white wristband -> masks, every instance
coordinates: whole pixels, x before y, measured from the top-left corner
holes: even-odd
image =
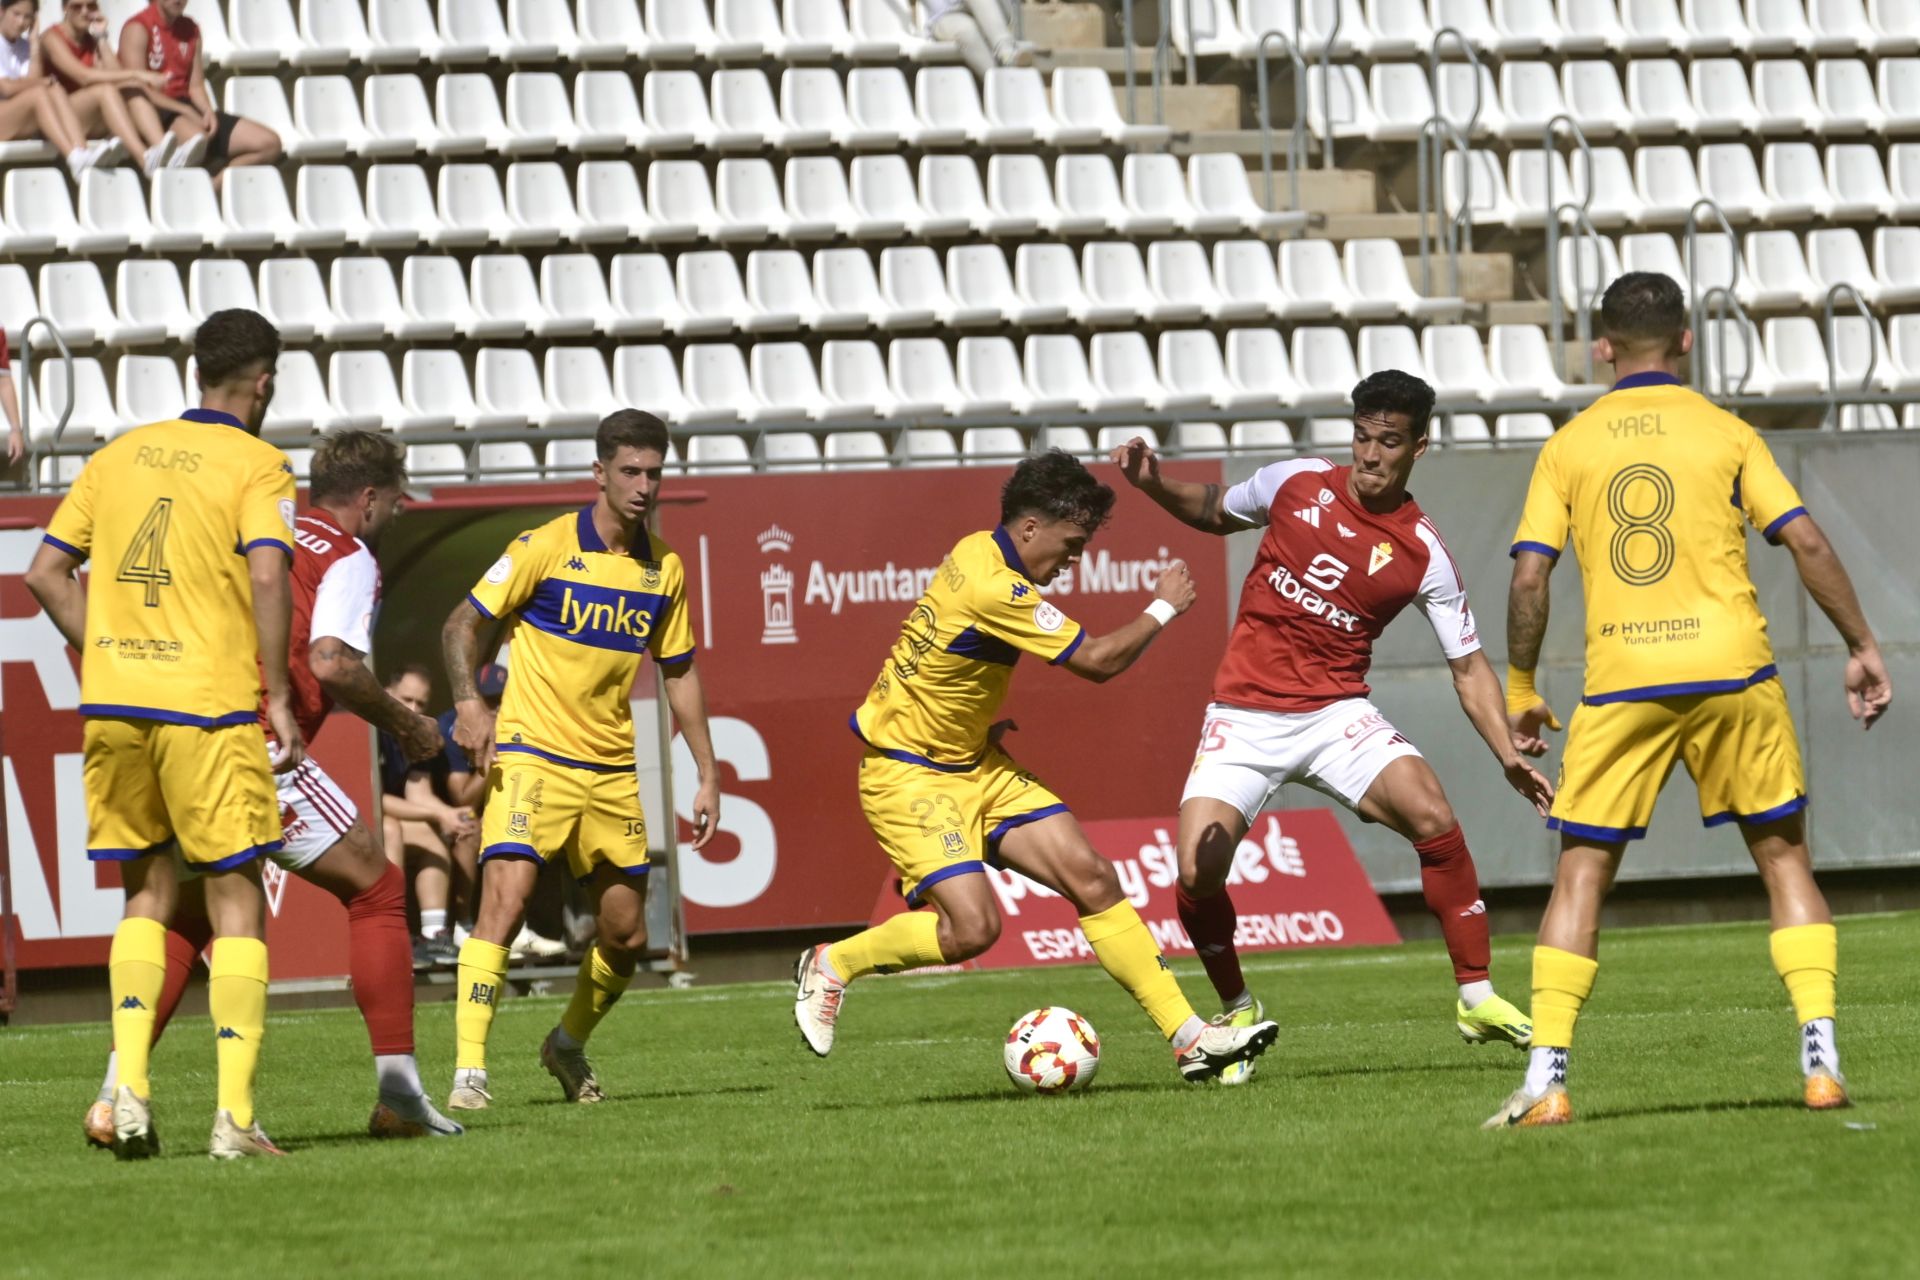
[[[1156,598],[1149,603],[1144,612],[1155,619],[1162,628],[1168,625],[1178,614],[1178,610],[1170,603],[1164,600]]]

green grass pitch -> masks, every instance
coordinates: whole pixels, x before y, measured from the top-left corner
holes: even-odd
[[[800,1045],[785,983],[630,994],[593,1043],[606,1105],[568,1107],[535,1060],[557,1000],[511,1000],[494,1026],[494,1106],[460,1140],[378,1144],[363,1137],[372,1079],[363,1030],[351,1009],[272,1018],[260,1092],[262,1121],[293,1157],[216,1166],[203,1155],[213,1105],[212,1048],[203,1018],[182,1020],[155,1059],[163,1159],[126,1166],[82,1145],[78,1122],[96,1087],[105,1034],[102,1025],[0,1031],[0,1275],[492,1276],[1095,1275],[1485,1276],[1913,1276],[1920,1191],[1920,1010],[1914,984],[1920,913],[1843,920],[1840,1047],[1857,1106],[1817,1116],[1798,1107],[1797,1041],[1760,924],[1619,931],[1605,937],[1597,997],[1581,1024],[1570,1077],[1578,1123],[1559,1131],[1483,1133],[1476,1128],[1518,1081],[1524,1056],[1502,1046],[1466,1047],[1454,1035],[1446,960],[1437,944],[1250,958],[1248,977],[1284,1030],[1249,1088],[1187,1087],[1143,1015],[1095,968],[873,979],[850,993],[834,1057],[818,1062]],[[1019,1013],[1048,1002],[1078,1008],[1102,1033],[1105,1059],[1090,1091],[1056,1100],[1017,1095],[1000,1068],[1000,1037]],[[452,1064],[452,1006],[423,1007],[418,1029],[431,1087],[443,1097]],[[1526,997],[1528,940],[1498,939],[1494,975],[1510,996]],[[1179,966],[1190,995],[1206,992],[1198,966]]]

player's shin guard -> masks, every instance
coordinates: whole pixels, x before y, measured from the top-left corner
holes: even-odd
[[[1532,1004],[1532,1046],[1535,1051],[1551,1048],[1566,1049],[1570,1047],[1575,1023],[1584,1003],[1591,994],[1598,966],[1597,961],[1549,946],[1536,946],[1533,955]]]
[[[585,1043],[607,1012],[626,990],[633,973],[620,974],[609,965],[596,942],[582,960],[573,994],[560,1020],[560,1028],[576,1045]]]
[[[1223,886],[1213,894],[1202,897],[1191,896],[1184,886],[1176,884],[1176,901],[1179,918],[1223,1006],[1229,1005],[1247,991],[1234,941],[1237,924],[1237,915],[1228,890]]]
[[[460,949],[457,971],[456,1001],[457,1069],[484,1070],[486,1066],[486,1045],[497,1001],[507,971],[509,954],[506,947],[470,937]]]
[[[151,1048],[155,1035],[155,1012],[161,999],[166,977],[167,931],[158,920],[129,916],[115,930],[110,949],[109,970],[112,1026],[120,1083],[144,1099],[151,1096],[149,1069]]]
[[[389,863],[375,882],[348,900],[350,974],[356,1002],[368,1030],[374,1055],[411,1055],[414,1051],[414,992],[411,942],[406,915],[405,880],[399,868]]]
[[[1816,1019],[1832,1019],[1836,1012],[1837,930],[1832,923],[1795,926],[1776,930],[1770,936],[1770,949],[1773,963],[1791,998],[1797,1021],[1803,1025]]]
[[[1454,969],[1456,983],[1464,984],[1488,979],[1490,962],[1489,927],[1485,907],[1480,895],[1476,869],[1460,827],[1456,824],[1448,832],[1414,845],[1420,863],[1423,894],[1426,905],[1439,922]]]
[[[939,917],[932,911],[910,911],[895,916],[858,934],[831,945],[827,952],[827,959],[835,977],[844,983],[874,973],[886,973],[945,963],[938,939]]]
[[[1196,1015],[1171,972],[1158,947],[1134,907],[1124,899],[1111,908],[1079,918],[1082,931],[1106,972],[1135,998],[1165,1037],[1172,1040]]]
[[[216,1029],[218,1109],[228,1112],[236,1126],[245,1130],[253,1125],[253,1085],[264,1033],[269,971],[267,946],[262,940],[240,937],[221,937],[214,941],[210,966],[209,1007]]]

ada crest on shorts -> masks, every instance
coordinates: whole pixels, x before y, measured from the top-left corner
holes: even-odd
[[[510,812],[507,830],[508,835],[518,837],[526,837],[530,834],[529,815],[523,812]]]
[[[1035,607],[1033,618],[1034,624],[1039,630],[1049,633],[1057,632],[1064,623],[1064,614],[1049,602],[1042,600]]]
[[[956,858],[964,856],[967,851],[965,838],[960,831],[948,831],[943,834],[943,851],[945,856],[949,858]]]

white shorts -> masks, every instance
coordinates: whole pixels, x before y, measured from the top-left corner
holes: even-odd
[[[1421,754],[1368,700],[1354,697],[1311,712],[1289,713],[1238,708],[1215,703],[1207,707],[1200,745],[1181,799],[1215,798],[1238,809],[1250,824],[1279,786],[1294,781],[1325,793],[1354,810],[1374,781],[1394,759]]]
[[[293,770],[274,775],[282,827],[282,848],[267,855],[281,868],[295,872],[311,865],[348,834],[359,816],[355,804],[310,756]],[[201,872],[183,860],[176,845],[172,852],[177,874],[181,880],[199,879]]]

